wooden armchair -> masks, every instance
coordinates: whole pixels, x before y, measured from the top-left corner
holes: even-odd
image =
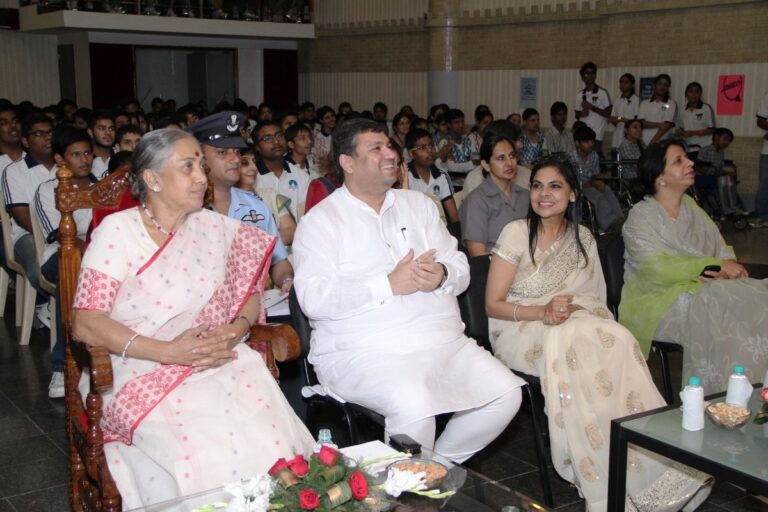
[[[76,243],[76,225],[73,218],[73,211],[83,208],[114,208],[127,185],[127,169],[122,168],[86,189],[77,189],[71,184],[72,172],[63,165],[56,173],[59,181],[56,197],[56,204],[61,213],[60,232],[59,289],[61,304],[61,327],[66,346],[65,387],[66,414],[70,456],[70,504],[74,511],[103,511],[116,512],[122,509],[121,498],[106,461],[103,446],[103,435],[100,425],[102,414],[102,393],[109,390],[113,383],[112,368],[108,350],[98,347],[90,347],[71,338],[72,307],[81,261],[81,253]],[[297,334],[288,325],[255,325],[252,330],[250,346],[262,354],[272,374],[277,378],[276,361],[285,361],[297,358],[300,354],[300,345]],[[88,371],[90,383],[85,408],[78,387],[82,371]]]

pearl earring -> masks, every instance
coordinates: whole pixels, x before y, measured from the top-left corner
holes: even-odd
[[[662,180],[661,179],[660,184],[661,186],[665,186],[667,184]]]
[[[160,192],[160,187],[156,185],[157,186],[152,187],[151,191],[158,193],[156,192]]]

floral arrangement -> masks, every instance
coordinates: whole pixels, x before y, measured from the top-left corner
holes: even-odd
[[[768,423],[768,384],[764,383],[764,387],[761,392],[762,404],[760,409],[754,420],[754,423],[759,424],[763,424]]]
[[[229,512],[266,512],[273,511],[296,512],[305,511],[328,512],[376,512],[388,510],[392,504],[387,495],[397,498],[404,491],[436,499],[451,496],[455,491],[441,492],[437,490],[427,490],[425,472],[414,473],[389,467],[385,484],[376,485],[364,468],[391,459],[402,459],[411,455],[399,453],[373,459],[360,463],[345,458],[341,452],[324,445],[320,451],[307,459],[300,454],[290,460],[281,457],[269,470],[267,475],[260,475],[249,480],[226,485],[224,491],[233,497],[228,503],[220,502],[209,504],[196,508],[193,512],[214,512],[218,510]]]

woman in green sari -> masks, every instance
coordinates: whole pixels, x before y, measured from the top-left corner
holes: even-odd
[[[752,383],[761,380],[766,368],[768,353],[768,280],[750,279],[744,267],[737,262],[733,248],[727,246],[715,224],[685,191],[694,183],[695,171],[680,142],[665,141],[648,147],[639,162],[640,177],[646,189],[646,198],[633,207],[623,227],[625,246],[625,280],[618,318],[637,338],[647,358],[652,339],[680,343],[684,348],[683,383],[692,375],[700,376],[706,392],[723,391],[734,364],[742,364]],[[719,270],[703,270],[708,266],[718,266]]]

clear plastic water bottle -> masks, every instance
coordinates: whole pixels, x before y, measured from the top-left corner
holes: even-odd
[[[330,429],[320,429],[318,433],[318,437],[316,442],[313,448],[313,453],[319,453],[323,446],[328,446],[334,449],[338,449],[338,446],[333,442],[331,433]]]
[[[704,429],[704,394],[699,377],[691,376],[688,383],[680,393],[681,400],[683,405],[682,424],[683,429],[689,431],[696,431]]]
[[[729,378],[728,383],[726,397],[726,403],[746,408],[753,389],[747,377],[744,373],[745,369],[742,365],[735,365],[732,373]]]

